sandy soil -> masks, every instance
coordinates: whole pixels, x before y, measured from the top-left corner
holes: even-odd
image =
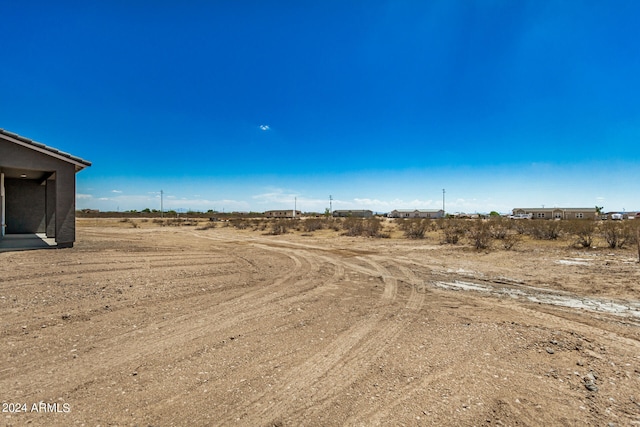
[[[478,252],[463,246],[447,246],[428,241],[289,235],[271,236],[228,228],[198,230],[194,227],[137,228],[105,227],[94,221],[79,225],[77,245],[72,249],[0,253],[0,425],[123,426],[215,425],[262,426],[397,425],[532,426],[545,425],[627,426],[640,424],[640,269],[632,251],[581,251],[556,247]]]

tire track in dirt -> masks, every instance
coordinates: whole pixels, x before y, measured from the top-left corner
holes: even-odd
[[[402,273],[402,276],[393,276],[388,269],[372,259],[365,260],[368,264],[373,266],[375,271],[389,282],[392,290],[383,295],[383,299],[387,299],[391,295],[397,295],[397,281],[405,280],[412,285],[405,309],[415,313],[411,316],[404,315],[402,320],[388,320],[385,326],[377,328],[357,349],[352,357],[345,357],[340,370],[329,371],[323,381],[329,385],[322,388],[323,393],[317,393],[313,396],[315,400],[313,405],[309,405],[306,412],[300,410],[286,420],[300,423],[311,414],[321,415],[324,409],[329,409],[340,392],[365,375],[368,367],[392,344],[399,333],[404,327],[405,322],[411,322],[424,303],[425,293],[425,287],[424,280],[419,279],[411,269],[398,264],[394,260],[390,260],[386,257],[375,257],[375,259],[387,260]],[[388,316],[402,313],[389,310],[385,315]],[[363,420],[361,413],[357,418]],[[447,375],[446,371],[442,372],[442,376]],[[380,411],[375,411],[375,414],[380,415]],[[406,389],[415,388],[411,386]],[[375,422],[369,425],[376,425]]]
[[[385,288],[383,292],[382,299],[393,300],[396,298],[398,287],[397,283],[397,279],[390,274],[387,269],[380,264],[369,258],[357,257],[359,259],[367,263],[373,267],[375,271],[379,273],[383,280],[385,284]]]
[[[370,321],[360,325],[354,330],[346,331],[346,339],[334,341],[331,345],[331,350],[305,362],[289,374],[291,379],[298,381],[305,375],[309,376],[316,372],[325,372],[324,366],[339,362],[340,355],[348,351],[351,346],[356,342],[374,326],[376,322]],[[304,250],[297,250],[279,247],[274,247],[261,243],[252,243],[252,246],[265,250],[274,251],[285,254],[294,260],[297,270],[302,270],[303,264],[297,257],[304,259],[307,268],[301,273],[314,276],[319,270],[319,264],[316,257]],[[306,299],[303,291],[288,279],[280,278],[272,288],[294,288],[287,291],[294,293],[288,300]],[[345,268],[333,262],[334,272],[330,279],[322,281],[310,290],[315,291],[324,286],[332,285],[345,276]],[[265,308],[262,310],[265,314],[272,309],[266,308],[268,301],[253,302]],[[235,319],[240,316],[243,321],[252,320],[249,316],[235,315]],[[255,294],[250,298],[240,297],[240,299],[255,300]],[[231,320],[234,324],[237,320]]]
[[[404,320],[397,320],[398,309],[388,304],[382,304],[381,311],[370,314],[366,320],[344,332],[327,345],[324,350],[309,358],[290,370],[276,386],[271,388],[269,394],[263,393],[254,398],[237,412],[247,415],[241,421],[253,426],[262,423],[270,417],[275,422],[286,414],[286,422],[303,423],[309,411],[320,412],[328,407],[342,391],[365,374],[372,360],[379,356],[390,345],[403,327]],[[381,296],[381,302],[395,299],[397,294],[397,278],[390,274],[386,268],[374,260],[361,257],[356,257],[372,267],[371,269],[323,254],[322,259],[336,266],[336,272],[340,271],[339,266],[353,269],[369,276],[382,277],[385,284],[385,290]],[[419,294],[413,286],[412,292],[404,309],[414,312],[419,311],[425,295]],[[307,407],[297,409],[295,414],[287,414],[290,401],[303,394],[308,402]],[[221,420],[223,425],[237,420],[234,416]]]
[[[310,414],[320,415],[323,409],[331,407],[333,402],[340,392],[365,375],[368,367],[394,342],[396,337],[404,327],[405,323],[413,321],[424,302],[424,281],[419,279],[411,269],[397,264],[392,260],[388,261],[397,268],[404,276],[393,276],[388,269],[372,260],[366,260],[370,265],[374,266],[375,271],[392,280],[388,281],[397,286],[398,280],[405,280],[412,285],[405,309],[413,313],[406,313],[402,316],[394,315],[403,313],[390,310],[384,316],[395,316],[393,320],[388,320],[386,325],[380,328],[364,341],[352,357],[345,359],[340,370],[328,373],[325,381],[331,386],[323,387],[324,393],[318,393],[313,396],[317,399],[315,404],[306,408],[310,411],[306,413],[299,412],[287,421],[302,422]],[[362,420],[362,414],[358,414],[357,419]],[[348,420],[345,425],[353,425]],[[374,422],[368,425],[379,425]],[[402,320],[395,320],[401,316]],[[376,414],[381,413],[377,409]],[[440,374],[445,375],[446,371]],[[384,260],[389,260],[385,256]]]
[[[411,293],[408,300],[407,304],[407,308],[413,310],[418,311],[422,306],[424,302],[426,290],[425,280],[418,278],[413,271],[407,267],[400,265],[396,265],[402,272],[408,280],[411,285]]]
[[[278,308],[273,306],[272,302],[285,297],[288,292],[297,296],[300,289],[295,286],[301,274],[312,270],[311,263],[306,270],[302,262],[298,257],[290,254],[284,254],[294,261],[294,269],[267,286],[247,292],[239,297],[215,307],[215,312],[206,299],[200,299],[199,303],[192,305],[189,313],[141,328],[123,333],[103,339],[94,338],[92,347],[98,350],[91,355],[91,365],[99,366],[103,370],[109,371],[138,359],[143,359],[163,352],[168,348],[180,348],[182,343],[188,342],[216,331],[226,330],[240,322],[248,322],[268,315]],[[100,348],[121,348],[119,357],[107,359],[101,357]],[[40,367],[36,359],[26,370],[32,374]],[[165,330],[162,338],[158,341],[157,330]],[[37,393],[37,385],[33,384],[36,390],[26,394],[27,396]],[[86,371],[90,366],[86,365],[79,370]],[[135,343],[133,347],[128,347],[130,343]],[[82,359],[78,364],[83,365]]]

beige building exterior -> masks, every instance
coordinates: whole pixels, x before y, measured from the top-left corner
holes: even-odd
[[[408,209],[397,209],[399,210],[394,210],[389,213],[387,217],[394,218],[420,218],[435,219],[444,217],[444,211],[440,209],[441,210],[422,210],[416,209],[412,210]]]
[[[597,219],[597,212],[595,208],[563,208],[555,207],[553,208],[514,208],[512,212],[514,216],[527,214],[531,214],[532,219]]]
[[[263,212],[265,218],[294,218],[302,216],[302,212],[297,210],[271,210]]]

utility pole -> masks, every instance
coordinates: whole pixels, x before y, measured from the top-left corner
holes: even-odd
[[[443,217],[444,217],[446,211],[445,210],[445,189],[442,189],[443,197],[443,205],[442,203]]]
[[[292,217],[293,216],[294,219],[296,217],[297,205],[297,197],[294,197],[294,209]]]
[[[161,218],[163,218],[163,191],[162,188],[160,192],[161,198],[161,208],[160,212],[161,214]]]
[[[329,198],[330,204],[330,215],[332,215],[332,197],[330,194]]]

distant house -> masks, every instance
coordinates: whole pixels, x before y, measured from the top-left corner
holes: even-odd
[[[597,219],[597,212],[595,208],[561,208],[555,207],[553,208],[514,208],[512,212],[514,216],[529,214],[531,214],[532,219]]]
[[[270,210],[264,212],[264,216],[267,218],[291,218],[300,217],[302,214],[302,212],[298,210]]]
[[[369,218],[373,216],[373,212],[370,210],[334,210],[333,212],[333,216],[336,217],[350,217]]]
[[[1,209],[0,218],[1,222],[0,239],[7,234],[44,234],[48,238],[54,238],[57,248],[72,247],[75,240],[75,225],[76,173],[92,164],[87,161],[13,133],[0,129],[0,187]]]
[[[397,209],[399,210],[394,210],[389,213],[387,217],[394,218],[424,218],[435,219],[444,217],[444,212],[442,209],[438,210],[422,210],[416,209],[412,210],[408,209]]]

